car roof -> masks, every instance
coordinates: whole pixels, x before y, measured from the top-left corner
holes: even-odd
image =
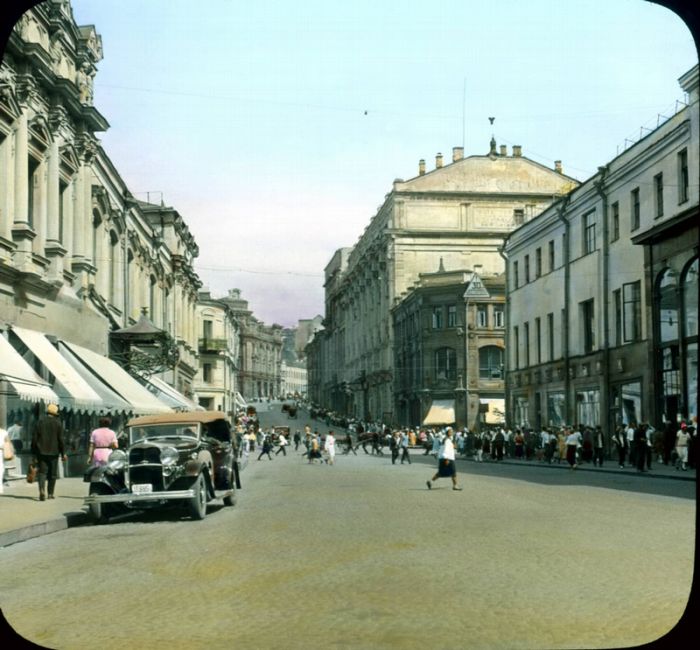
[[[132,419],[127,424],[128,427],[137,426],[164,424],[184,424],[188,423],[197,424],[201,423],[206,424],[218,420],[227,419],[227,415],[221,411],[187,411],[172,413],[142,416]]]

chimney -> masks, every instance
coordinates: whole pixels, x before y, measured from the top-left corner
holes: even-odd
[[[436,161],[435,166],[436,164],[436,169],[438,168],[442,168],[443,164],[443,158],[442,153],[437,153],[436,157]]]
[[[555,167],[554,168],[556,173],[561,174],[563,174],[562,168],[562,164],[561,160],[556,160],[554,163]]]
[[[522,147],[519,145],[513,145],[512,150],[512,155],[515,157],[521,157],[522,155]]]
[[[419,175],[421,176],[425,174],[425,169],[426,171],[425,165],[425,161],[426,160],[423,159],[419,160]]]
[[[500,155],[504,157],[508,156],[507,155],[507,146],[505,145],[500,145]]]
[[[463,159],[464,155],[464,147],[453,147],[453,154],[452,158],[453,162],[456,162]]]

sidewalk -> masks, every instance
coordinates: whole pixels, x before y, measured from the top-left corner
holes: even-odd
[[[56,483],[56,498],[42,502],[38,499],[38,485],[28,484],[23,477],[14,477],[10,475],[10,486],[5,486],[4,494],[0,494],[0,547],[5,546],[64,529],[89,523],[87,508],[82,502],[88,491],[88,485],[80,478],[61,478]],[[651,471],[644,475],[651,480],[658,478],[691,481],[696,481],[696,469],[684,471],[658,463],[653,463]],[[637,475],[636,469],[628,466],[621,470],[614,461],[607,461],[602,468],[595,467],[591,464],[583,463],[575,470],[579,472],[614,473],[619,474]],[[527,467],[548,468],[554,470],[571,471],[566,462],[549,464],[534,459],[529,461],[507,458],[499,463]],[[458,464],[464,464],[464,471],[469,471],[469,465],[476,462],[471,458],[458,457]],[[415,447],[412,451],[412,457],[423,457],[423,451]],[[482,462],[497,465],[497,461],[489,460]]]
[[[83,501],[88,492],[88,484],[83,482],[83,478],[60,478],[56,484],[55,499],[39,501],[38,484],[28,484],[24,476],[16,477],[10,474],[9,485],[4,486],[4,493],[0,495],[0,547],[86,523],[89,521]]]

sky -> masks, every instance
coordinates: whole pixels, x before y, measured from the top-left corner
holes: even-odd
[[[449,163],[453,146],[465,146],[465,156],[487,154],[492,134],[499,145],[520,145],[524,156],[550,167],[561,159],[564,173],[583,181],[654,126],[685,98],[676,80],[698,61],[692,35],[680,18],[666,8],[640,0],[583,0],[575,3],[547,0],[493,0],[486,2],[407,0],[304,1],[170,0],[72,0],[77,24],[93,24],[102,38],[104,55],[95,80],[94,104],[112,126],[98,138],[135,197],[172,206],[183,216],[200,249],[194,269],[215,298],[237,287],[259,320],[289,327],[323,312],[323,271],[336,249],[355,245],[396,180],[416,177],[421,157],[432,170],[439,151]]]

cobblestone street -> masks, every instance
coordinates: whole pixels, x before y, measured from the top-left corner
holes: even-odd
[[[242,648],[606,648],[641,644],[658,638],[675,625],[687,602],[693,568],[695,501],[579,486],[552,487],[505,478],[470,475],[467,463],[459,477],[464,490],[455,493],[447,479],[440,479],[430,492],[425,484],[434,467],[418,457],[412,465],[391,465],[390,457],[371,457],[360,451],[358,456],[338,456],[335,466],[307,464],[298,453],[250,462],[236,508],[210,507],[206,520],[197,523],[172,515],[145,515],[100,527],[90,526],[67,530],[0,550],[0,561],[14,569],[0,580],[2,612],[20,634],[47,647],[71,649],[93,647],[114,648],[130,644],[160,648],[196,648],[219,644]]]

